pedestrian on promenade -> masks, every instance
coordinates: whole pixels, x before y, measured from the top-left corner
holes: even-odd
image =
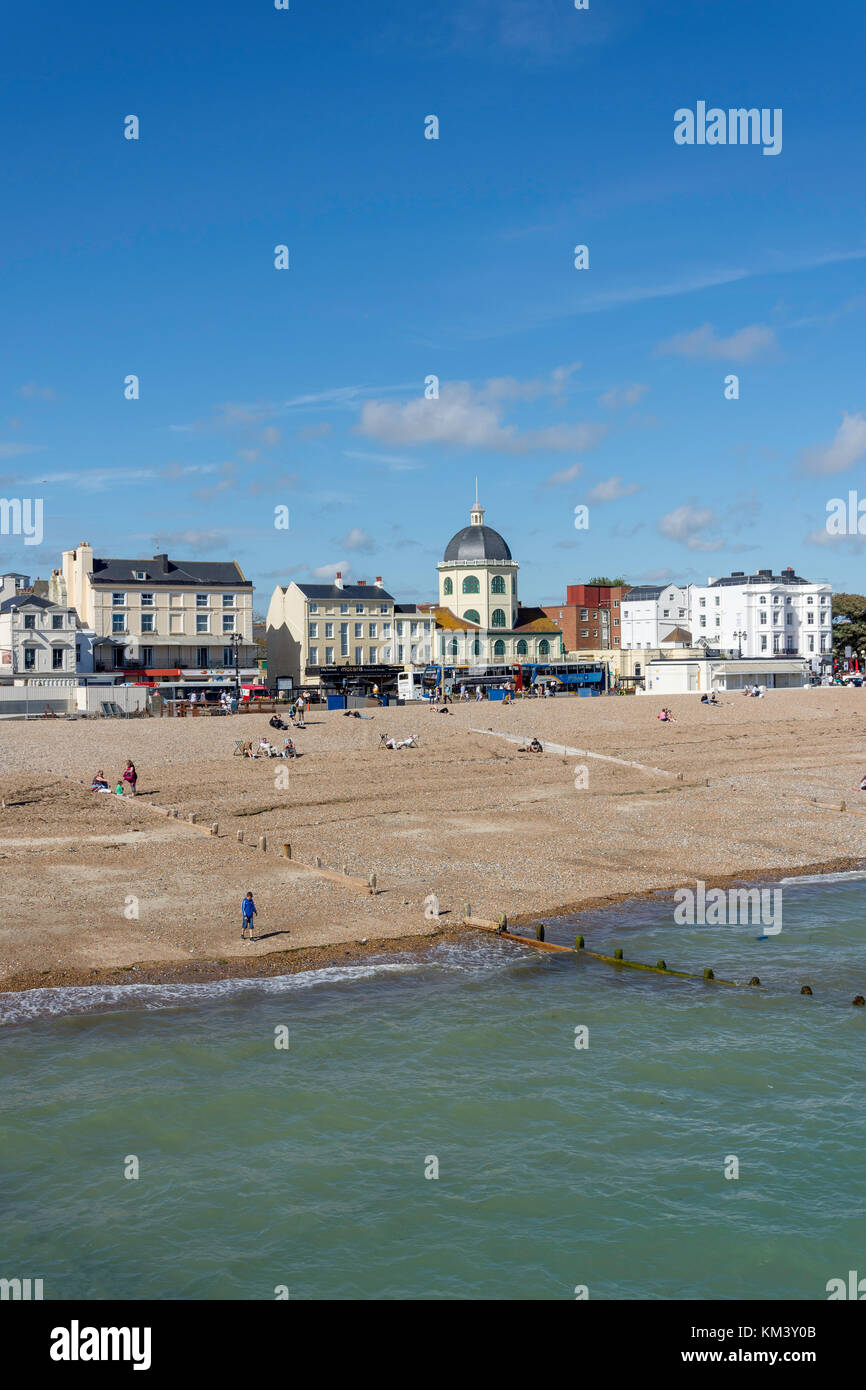
[[[249,891],[243,900],[242,905],[242,940],[247,940],[245,933],[248,928],[250,933],[249,941],[254,940],[254,917],[257,913],[252,891]]]

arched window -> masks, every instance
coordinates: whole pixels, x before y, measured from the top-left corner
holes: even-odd
[[[550,650],[549,643],[546,639],[542,639],[539,643],[538,648],[538,652],[539,656],[548,656]]]
[[[477,657],[481,656],[481,645],[480,640],[476,638],[473,644],[473,655]]]
[[[453,583],[450,577],[445,577],[443,584],[443,595],[451,595],[453,592]]]
[[[472,622],[480,626],[480,616],[477,610],[470,609],[465,611],[464,616],[465,620]]]
[[[464,594],[476,594],[480,592],[480,586],[478,578],[472,574],[463,579],[462,590]]]
[[[506,587],[505,578],[499,574],[493,577],[491,585],[491,592],[497,594],[506,594]]]
[[[493,650],[494,656],[505,656],[505,644],[503,640],[499,639],[494,644],[494,648]]]
[[[501,627],[503,628],[507,626],[505,612],[501,609],[494,609],[492,616],[492,627]]]
[[[520,639],[517,645],[517,657],[526,657],[528,653],[528,646],[526,640]]]

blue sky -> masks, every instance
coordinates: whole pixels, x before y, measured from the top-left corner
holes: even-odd
[[[4,156],[0,362],[0,494],[44,499],[44,543],[0,534],[0,567],[45,577],[65,549],[87,538],[97,553],[238,559],[265,605],[274,583],[305,576],[383,577],[398,597],[434,597],[436,559],[468,515],[477,474],[482,504],[520,562],[523,602],[557,602],[567,586],[602,571],[648,582],[792,565],[805,576],[862,592],[864,536],[828,537],[826,503],[855,489],[866,499],[866,229],[863,224],[863,115],[855,64],[866,22],[854,6],[592,0],[584,12],[567,0],[445,0],[434,6],[293,0],[287,13],[262,0],[18,8],[7,15],[0,103]],[[675,145],[674,111],[707,106],[783,109],[783,148],[775,157],[756,146]],[[140,400],[124,400],[124,378],[139,375]],[[274,507],[289,506],[291,529],[274,529]],[[140,140],[124,139],[124,117],[139,116]],[[289,246],[290,269],[274,269],[274,246]],[[589,269],[574,269],[574,245],[589,246]],[[575,505],[590,506],[588,530],[573,527]],[[724,379],[739,376],[739,400],[725,400]],[[438,402],[423,399],[430,374],[441,382]],[[423,138],[429,114],[439,117],[439,140]]]

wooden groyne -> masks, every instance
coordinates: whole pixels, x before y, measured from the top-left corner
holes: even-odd
[[[380,891],[376,873],[372,872],[365,878],[350,874],[348,864],[340,870],[325,867],[320,856],[316,855],[313,865],[300,861],[293,856],[291,844],[277,832],[275,843],[281,847],[282,858],[291,862],[291,867],[352,890],[374,895]],[[186,817],[180,817],[176,809],[162,807],[138,798],[118,798],[123,804],[146,809],[165,818],[177,821],[178,825],[194,829],[210,837],[220,838],[226,844],[233,843],[227,835],[221,836],[219,822],[199,823],[197,812],[190,812]],[[245,830],[237,830],[235,844],[262,853],[268,853],[268,839],[266,834],[247,837]]]
[[[574,947],[545,942],[544,925],[538,924],[534,938],[507,931],[507,916],[503,912],[495,922],[465,914],[462,920],[465,925],[497,936],[504,940],[543,951],[570,954],[578,958],[589,958],[614,967],[638,970],[672,978],[701,981],[731,987],[759,987],[761,983],[756,975],[748,983],[717,978],[712,968],[707,967],[701,975],[669,969],[665,961],[660,959],[655,965],[625,959],[622,948],[616,948],[613,956],[593,952],[586,949],[583,935],[576,936]]]

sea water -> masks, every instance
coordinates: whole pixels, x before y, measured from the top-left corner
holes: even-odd
[[[3,1211],[0,1277],[43,1279],[44,1299],[480,1299],[618,1299],[825,1299],[827,1280],[865,1269],[866,1011],[850,1004],[866,987],[863,874],[812,881],[784,881],[784,929],[770,938],[758,926],[676,926],[671,900],[635,903],[580,916],[587,948],[699,972],[709,965],[721,979],[762,979],[761,989],[670,979],[470,936],[417,955],[278,978],[209,984],[41,990],[0,996],[0,1190]],[[578,923],[548,923],[547,939],[571,944]]]

